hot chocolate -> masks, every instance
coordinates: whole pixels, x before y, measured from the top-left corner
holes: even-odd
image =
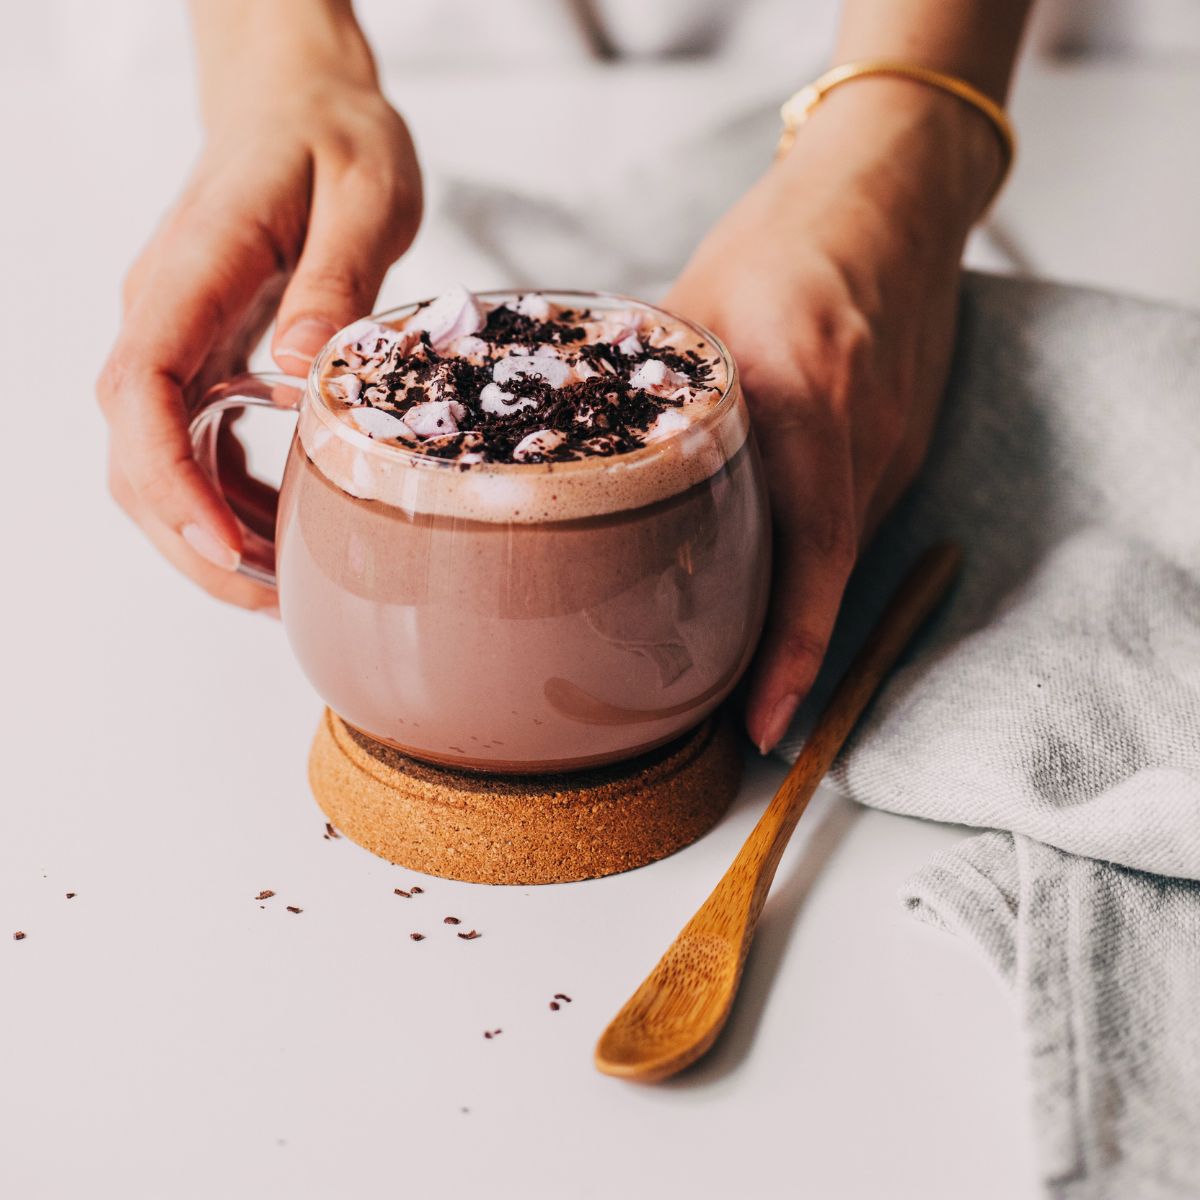
[[[761,627],[767,593],[768,537],[761,473],[732,363],[715,339],[688,323],[636,302],[593,295],[510,294],[485,298],[458,291],[434,302],[350,327],[315,362],[280,501],[277,560],[283,620],[300,661],[320,693],[341,716],[371,736],[427,761],[492,771],[554,771],[621,759],[666,742],[695,725],[727,695],[748,662]]]

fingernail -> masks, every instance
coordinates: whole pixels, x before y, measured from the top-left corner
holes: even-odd
[[[771,713],[759,746],[760,753],[765,755],[777,744],[787,731],[795,714],[800,698],[798,694],[788,694],[778,701]]]
[[[307,366],[317,354],[336,332],[336,328],[327,320],[316,318],[304,318],[292,324],[281,336],[281,343],[274,356],[279,365],[283,365],[281,360],[286,358]]]
[[[199,524],[192,523],[183,527],[181,534],[186,543],[198,554],[212,564],[230,572],[236,569],[240,561],[240,554]]]

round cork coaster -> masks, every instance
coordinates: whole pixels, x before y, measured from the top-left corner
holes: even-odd
[[[420,872],[471,882],[526,885],[583,880],[633,869],[674,853],[707,832],[727,809],[740,783],[743,757],[730,719],[717,713],[683,738],[642,757],[609,767],[553,776],[490,776],[423,764],[372,740],[326,709],[310,752],[309,776],[314,796],[331,823],[345,836],[391,862]]]

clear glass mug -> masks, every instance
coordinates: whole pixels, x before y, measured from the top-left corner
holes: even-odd
[[[283,625],[301,666],[324,701],[354,728],[421,761],[506,774],[554,772],[619,761],[668,742],[695,726],[729,694],[748,664],[761,631],[767,601],[770,536],[763,474],[733,360],[713,334],[691,327],[723,356],[727,385],[718,402],[689,427],[631,453],[562,463],[461,465],[372,440],[335,415],[318,386],[340,334],[316,357],[306,382],[277,375],[246,375],[211,390],[192,419],[191,433],[198,461],[218,483],[217,437],[222,417],[249,404],[299,411],[279,499],[274,541],[246,527],[242,573],[278,588]],[[624,297],[560,291],[547,298],[570,307],[642,309],[679,323],[678,318]],[[371,318],[384,324],[412,314],[411,304]],[[513,298],[507,292],[483,294],[489,302]]]

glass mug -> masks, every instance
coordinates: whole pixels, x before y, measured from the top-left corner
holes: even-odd
[[[762,469],[733,360],[713,334],[682,321],[723,358],[727,384],[719,400],[689,427],[628,454],[543,464],[455,463],[373,440],[336,416],[318,384],[342,337],[337,335],[314,360],[306,382],[279,375],[244,375],[209,391],[190,426],[197,460],[219,486],[217,439],[222,416],[251,404],[299,410],[279,499],[274,541],[245,527],[242,573],[278,588],[282,623],[301,666],[323,700],[352,727],[419,760],[455,768],[505,773],[555,772],[620,761],[668,742],[694,727],[729,694],[748,664],[762,628],[768,594],[769,527]],[[640,309],[676,324],[682,320],[629,298],[563,291],[547,298],[575,309]],[[411,315],[415,303],[371,318],[383,324]],[[521,293],[497,292],[483,297],[500,303]]]

